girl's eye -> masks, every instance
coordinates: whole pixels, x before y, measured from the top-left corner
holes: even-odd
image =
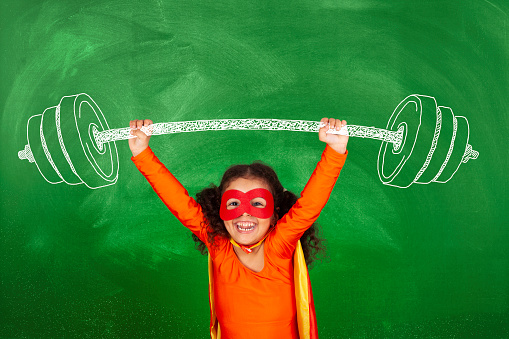
[[[237,207],[241,204],[239,202],[234,200],[235,201],[231,201],[227,202],[227,208],[231,207],[230,208],[232,209]]]
[[[265,206],[263,202],[259,201],[255,201],[251,203],[252,206],[261,208]]]

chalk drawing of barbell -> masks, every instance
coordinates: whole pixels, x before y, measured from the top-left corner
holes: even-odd
[[[331,133],[378,140],[382,141],[378,157],[378,175],[383,184],[396,187],[406,188],[413,184],[444,183],[450,180],[462,164],[471,159],[477,159],[479,153],[473,149],[469,143],[469,127],[467,119],[462,116],[455,116],[451,108],[438,105],[433,97],[413,94],[401,101],[392,114],[385,129],[354,125],[346,125],[339,131],[331,129],[326,133]],[[47,109],[42,113],[29,118],[27,126],[27,145],[17,154],[20,159],[26,159],[31,163],[35,163],[41,175],[48,183],[55,184],[64,182],[70,185],[84,184],[93,189],[115,184],[117,180],[119,167],[118,154],[115,141],[124,140],[136,137],[130,134],[130,128],[110,129],[106,120],[99,107],[89,95],[82,93],[76,95],[64,96],[58,105]],[[322,125],[315,121],[272,119],[217,119],[161,123],[156,123],[142,129],[148,135],[155,135],[203,131],[234,130],[257,130],[317,132]],[[423,126],[435,126],[427,129]]]

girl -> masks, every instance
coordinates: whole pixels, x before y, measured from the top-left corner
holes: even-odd
[[[209,255],[209,294],[211,310],[211,339],[238,338],[317,338],[316,321],[311,290],[300,239],[304,233],[315,222],[328,199],[346,158],[348,137],[326,133],[329,128],[339,130],[347,121],[323,118],[325,125],[319,132],[319,139],[327,144],[320,161],[297,201],[289,210],[284,205],[291,193],[284,190],[275,173],[267,166],[258,164],[235,166],[226,171],[219,187],[210,187],[197,194],[198,202],[189,196],[185,189],[157,158],[148,146],[150,139],[139,128],[152,124],[151,120],[134,120],[130,122],[131,133],[138,137],[128,140],[133,155],[132,160],[168,208],[207,248]]]

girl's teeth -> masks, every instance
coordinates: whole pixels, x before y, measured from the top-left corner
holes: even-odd
[[[254,223],[248,222],[238,222],[237,224],[237,228],[242,231],[249,231],[254,229],[255,225]]]

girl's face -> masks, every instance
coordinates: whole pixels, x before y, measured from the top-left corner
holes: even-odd
[[[224,220],[225,227],[232,238],[239,244],[248,246],[257,243],[265,236],[274,220],[274,214],[267,218],[259,218],[244,212],[243,214],[231,220]],[[226,188],[225,193],[230,190],[237,190],[246,193],[252,190],[262,188],[270,191],[270,188],[265,181],[257,178],[236,178]],[[251,206],[262,209],[267,206],[267,200],[261,197],[255,197],[250,202]],[[226,199],[226,210],[232,210],[240,206],[240,200],[235,198]]]

